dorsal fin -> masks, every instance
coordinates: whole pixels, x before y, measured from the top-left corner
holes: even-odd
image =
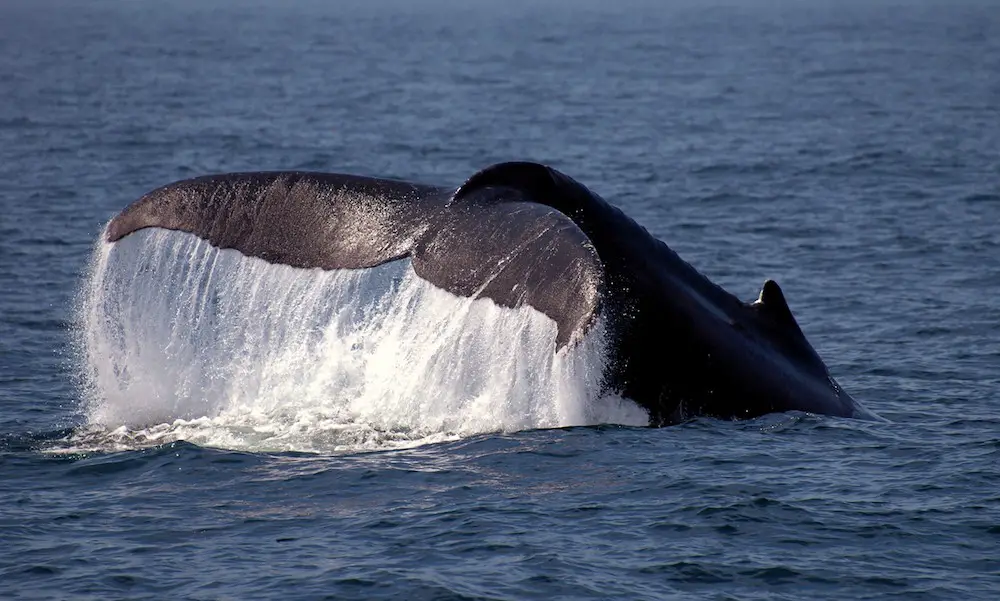
[[[774,280],[765,280],[757,300],[750,305],[765,321],[771,324],[774,340],[788,346],[786,347],[800,357],[810,357],[817,372],[821,374],[826,374],[826,368],[802,332],[798,324],[789,308],[782,290]]]
[[[768,315],[778,323],[785,323],[790,322],[798,329],[797,325],[788,306],[783,293],[779,286],[775,281],[768,279],[764,283],[760,292],[757,300],[752,303],[754,307]]]

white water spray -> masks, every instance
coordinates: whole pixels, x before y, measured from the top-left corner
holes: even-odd
[[[556,323],[536,310],[502,308],[490,300],[461,298],[433,286],[416,276],[407,260],[367,270],[303,270],[246,257],[233,250],[219,250],[194,235],[150,228],[96,249],[91,276],[81,297],[81,348],[90,436],[97,432],[123,447],[181,439],[210,446],[256,450],[334,451],[404,446],[480,433],[603,423],[647,424],[646,412],[630,401],[599,393],[604,354],[599,327],[580,343],[555,354]]]

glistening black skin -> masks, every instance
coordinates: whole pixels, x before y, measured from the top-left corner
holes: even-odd
[[[600,319],[604,321],[609,351],[604,385],[648,409],[652,425],[670,425],[698,415],[737,420],[790,410],[847,417],[868,415],[836,382],[798,327],[776,282],[766,281],[757,301],[746,304],[708,280],[628,216],[564,174],[538,163],[501,163],[479,172],[457,189],[347,175],[298,172],[237,173],[202,177],[170,184],[141,197],[110,222],[105,234],[112,243],[140,229],[154,227],[193,233],[219,248],[230,248],[270,262],[305,268],[366,268],[409,256],[418,276],[457,295],[486,297],[505,307],[530,305],[558,323],[557,349],[577,343]]]

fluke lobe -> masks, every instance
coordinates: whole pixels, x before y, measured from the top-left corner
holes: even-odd
[[[369,268],[408,256],[419,277],[458,296],[488,298],[505,307],[530,306],[554,320],[558,325],[557,348],[575,344],[601,319],[608,342],[604,385],[648,409],[652,425],[672,424],[697,416],[739,419],[792,410],[848,417],[868,415],[833,379],[797,324],[777,283],[766,280],[757,300],[746,304],[707,279],[624,213],[566,175],[539,163],[513,162],[494,165],[477,173],[456,189],[349,175],[302,172],[263,172],[214,175],[181,181],[152,191],[126,208],[106,227],[107,240],[113,243],[144,227],[190,232],[221,249],[232,249],[266,261],[304,268],[339,269]]]

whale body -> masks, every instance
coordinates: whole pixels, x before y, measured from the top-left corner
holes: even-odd
[[[647,409],[652,426],[670,425],[698,416],[738,420],[791,410],[846,417],[864,417],[867,413],[835,381],[796,323],[779,286],[768,279],[755,302],[745,303],[710,281],[627,215],[578,182],[552,168],[536,163],[510,162],[484,168],[456,188],[350,175],[306,172],[260,172],[211,175],[177,182],[151,191],[124,209],[106,226],[106,241],[113,243],[145,227],[188,232],[221,249],[231,249],[273,263],[302,268],[365,269],[408,257],[417,276],[458,296],[487,298],[504,307],[529,306],[556,321],[558,331],[553,352],[578,343],[600,320],[608,342],[603,385]]]

